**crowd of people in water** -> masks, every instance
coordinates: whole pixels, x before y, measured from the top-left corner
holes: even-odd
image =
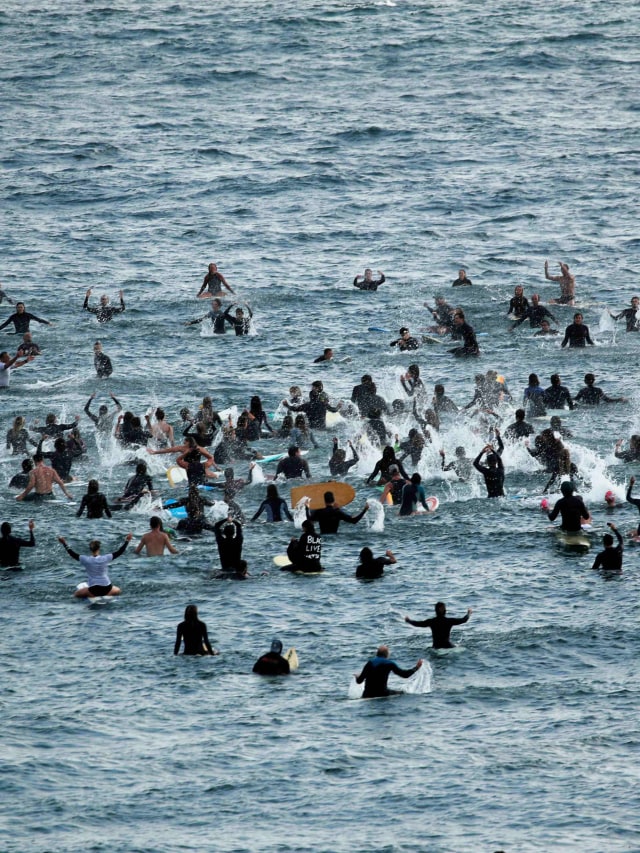
[[[558,414],[562,410],[627,402],[623,396],[606,393],[589,371],[580,390],[569,390],[556,372],[545,381],[531,372],[513,423],[504,422],[515,401],[504,376],[492,369],[475,373],[473,397],[467,402],[454,402],[441,382],[428,389],[417,363],[410,363],[400,378],[402,394],[390,400],[381,394],[371,373],[362,375],[348,399],[332,399],[319,378],[312,382],[306,396],[300,386],[291,386],[279,409],[282,418],[269,417],[258,394],[236,416],[219,414],[210,395],[204,396],[196,413],[184,406],[171,424],[161,406],[140,417],[109,392],[94,411],[95,392],[83,407],[99,448],[113,441],[126,451],[135,467],[117,497],[107,498],[95,477],[90,478],[75,515],[95,520],[143,507],[149,511],[149,530],[142,535],[134,551],[152,558],[179,553],[179,539],[214,535],[221,567],[215,576],[244,580],[251,576],[242,548],[251,524],[293,522],[296,509],[303,515],[300,535],[290,538],[280,569],[305,574],[322,573],[322,536],[336,536],[343,525],[358,525],[376,501],[405,517],[432,511],[423,482],[427,447],[438,447],[439,473],[464,483],[479,475],[489,499],[505,496],[504,443],[523,446],[545,476],[542,495],[559,490],[562,495],[552,506],[545,497],[540,506],[552,522],[559,516],[566,541],[581,546],[593,517],[576,492],[584,479],[566,442],[572,436]],[[76,462],[90,459],[81,414],[62,424],[56,412],[47,413],[43,424],[25,412],[6,425],[6,449],[21,462],[8,483],[17,500],[33,507],[53,499],[57,488],[70,502]],[[321,447],[331,418],[346,422],[351,438],[341,443],[334,434],[326,463],[333,481],[351,481],[380,489],[357,513],[348,513],[329,486],[323,491],[323,507],[290,507],[278,486],[320,479],[306,455]],[[444,295],[437,294],[434,305],[424,304],[433,320],[422,337],[403,325],[390,346],[411,354],[434,339],[453,341],[452,356],[476,360],[481,353],[477,336],[462,307],[449,304]],[[184,325],[210,322],[213,334],[251,335],[253,312],[249,304],[236,301],[224,304],[236,294],[216,265],[211,263],[196,298],[210,300],[210,311]],[[93,599],[120,595],[121,591],[110,579],[110,563],[124,554],[134,535],[129,532],[118,546],[109,550],[97,538],[88,543],[88,553],[73,549],[61,535],[59,543],[84,569],[86,581],[75,590],[76,597]],[[29,312],[20,300],[0,328],[12,327],[21,340],[14,352],[0,351],[0,390],[8,388],[13,370],[35,362],[43,351],[32,338],[31,323],[52,324]],[[560,335],[557,317],[534,293],[529,300],[518,285],[505,311],[511,334],[525,324],[538,336]],[[391,659],[388,647],[382,644],[357,676],[366,696],[386,695],[389,673],[408,678],[422,666],[404,669]],[[195,605],[189,605],[177,630],[175,654],[184,646],[184,655],[215,654]],[[6,520],[0,528],[0,567],[19,570],[22,549],[36,547],[34,520],[28,520],[28,538],[17,537]],[[405,621],[412,626],[430,628],[434,648],[450,648],[450,629],[467,621],[472,611],[458,619],[447,617],[445,603],[435,604],[435,618]],[[624,538],[611,522],[602,549],[592,567],[605,572],[622,572]],[[468,419],[473,434],[490,438],[479,450],[457,445],[449,462],[444,439],[451,424],[462,416]],[[358,579],[373,581],[397,561],[391,550],[380,556],[364,546],[355,574]],[[258,674],[286,674],[293,668],[278,638],[253,667]],[[150,469],[150,456],[167,457],[169,482],[184,482],[184,495],[164,500]],[[126,310],[123,291],[115,307],[105,294],[92,306],[89,288],[82,306],[100,324],[110,323]],[[250,483],[265,482],[261,466],[276,463],[263,497],[248,520],[238,496]],[[582,313],[577,310],[562,336],[561,347],[579,348],[594,345]],[[574,306],[576,281],[567,264],[560,263],[560,274],[552,277],[545,262],[545,278],[560,284],[560,296],[547,305]],[[640,332],[640,298],[633,296],[630,306],[611,318],[624,321],[628,333]],[[622,438],[614,446],[615,457],[626,463],[640,461],[640,435],[632,435],[626,450]],[[367,269],[352,282],[358,290],[376,292],[386,281],[384,273]],[[96,377],[108,380],[115,368],[98,340],[93,346]],[[378,457],[370,471],[361,476],[363,451]],[[632,496],[635,478],[631,476],[625,499],[640,510],[640,499]],[[473,287],[463,268],[451,287]],[[265,439],[273,450],[270,458],[252,445]],[[325,347],[315,364],[333,360],[333,347]],[[617,500],[610,490],[603,499],[610,508]],[[548,425],[541,429],[530,420],[548,417]],[[239,464],[248,468],[245,478],[235,475]],[[0,288],[0,303],[14,300]],[[640,527],[628,535],[640,541]]]

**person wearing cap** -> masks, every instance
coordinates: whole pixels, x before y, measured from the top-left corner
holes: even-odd
[[[352,516],[340,508],[335,501],[334,493],[328,490],[324,494],[325,507],[317,510],[309,509],[309,505],[305,505],[306,517],[312,521],[317,521],[320,529],[321,534],[334,534],[338,532],[339,527],[341,520],[346,523],[355,525],[361,520],[369,509],[369,505],[366,504],[360,513]]]
[[[513,332],[515,328],[519,326],[528,319],[531,328],[540,328],[545,320],[549,318],[557,323],[557,319],[547,308],[540,304],[539,300],[540,298],[538,294],[533,294],[531,298],[531,304],[527,306],[526,310],[518,317],[508,331]]]
[[[373,278],[373,273],[371,268],[366,268],[364,272],[364,276],[356,275],[353,282],[353,286],[364,291],[377,291],[378,287],[382,285],[386,280],[384,275],[379,269],[378,272],[379,278],[375,280]]]
[[[571,533],[577,533],[581,532],[581,526],[583,522],[590,522],[591,518],[590,514],[581,497],[574,494],[575,490],[574,484],[570,481],[566,481],[561,484],[561,490],[563,497],[558,500],[548,515],[549,520],[553,522],[560,513],[561,517],[561,529],[566,532]]]
[[[609,522],[606,524],[613,532],[617,538],[618,544],[614,546],[614,538],[609,534],[603,534],[603,540],[604,550],[597,554],[592,567],[593,570],[600,570],[610,572],[622,572],[623,550],[623,539],[616,527],[613,523]]]
[[[419,347],[418,341],[410,335],[409,329],[403,326],[399,330],[399,335],[400,337],[390,343],[390,347],[397,347],[401,351],[417,350]]]
[[[387,645],[380,645],[377,650],[376,655],[366,663],[360,674],[355,675],[355,679],[358,684],[365,683],[363,698],[374,698],[387,696],[398,692],[387,688],[388,676],[392,673],[402,678],[408,678],[420,669],[423,663],[421,658],[414,667],[409,669],[401,669],[397,663],[389,658],[390,651]]]
[[[270,651],[261,656],[255,663],[253,667],[252,672],[257,674],[271,676],[290,674],[290,664],[282,655],[283,644],[279,639],[274,638],[271,644]]]
[[[604,495],[604,499],[608,513],[621,508],[621,505],[617,504],[617,499],[615,493],[611,490],[607,490]]]

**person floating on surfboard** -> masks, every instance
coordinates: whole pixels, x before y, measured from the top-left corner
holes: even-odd
[[[548,519],[553,522],[560,513],[562,519],[561,528],[564,532],[571,533],[580,533],[582,521],[586,523],[591,522],[591,516],[581,497],[574,494],[575,490],[574,484],[570,481],[566,481],[561,484],[561,490],[563,497],[557,501],[552,511],[548,512]]]
[[[422,667],[423,662],[420,658],[412,669],[401,669],[397,663],[389,658],[390,652],[388,646],[382,645],[378,647],[376,655],[366,663],[360,674],[354,676],[358,684],[365,683],[363,698],[374,698],[388,696],[398,692],[389,689],[387,685],[389,675],[393,673],[402,678],[409,678]]]
[[[317,535],[312,521],[306,519],[302,524],[302,534],[298,539],[292,538],[287,548],[287,555],[291,564],[282,567],[283,571],[307,573],[320,573],[325,569],[321,564],[321,537]]]
[[[211,646],[208,636],[207,625],[198,618],[198,610],[196,605],[190,604],[185,608],[184,621],[177,626],[176,639],[174,647],[174,655],[178,655],[183,641],[184,643],[184,655],[219,655],[218,651]]]
[[[272,676],[290,674],[290,666],[289,661],[282,655],[283,643],[275,637],[271,644],[270,651],[261,656],[255,663],[253,667],[252,672],[256,674]]]
[[[80,562],[87,572],[87,585],[76,589],[73,596],[81,598],[119,595],[122,592],[120,588],[112,584],[107,573],[107,565],[124,553],[129,543],[133,537],[133,533],[128,533],[122,545],[116,550],[111,553],[103,555],[100,552],[102,543],[98,540],[92,540],[89,544],[90,555],[81,555],[69,547],[64,537],[59,536],[58,540],[72,558]]]
[[[454,644],[450,640],[450,632],[452,627],[458,625],[466,623],[473,612],[471,608],[467,608],[467,612],[464,617],[456,618],[446,616],[446,606],[444,602],[437,602],[434,607],[436,616],[426,620],[420,621],[413,620],[408,616],[403,617],[405,622],[415,627],[427,627],[431,629],[432,635],[432,647],[436,649],[445,648],[453,648]]]

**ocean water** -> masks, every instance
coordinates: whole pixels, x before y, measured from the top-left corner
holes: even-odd
[[[398,376],[415,360],[429,389],[439,381],[460,405],[472,399],[475,372],[495,368],[505,376],[515,399],[499,412],[508,424],[532,369],[546,382],[556,370],[574,393],[590,370],[608,392],[629,402],[563,414],[595,524],[591,555],[561,551],[538,505],[546,477],[521,446],[505,450],[507,499],[487,501],[480,483],[459,484],[440,472],[438,450],[478,452],[488,435],[462,416],[444,426],[418,468],[441,504],[434,517],[401,519],[387,509],[383,533],[363,522],[323,542],[324,577],[284,576],[271,562],[295,533],[292,525],[247,525],[245,551],[252,577],[244,583],[214,580],[218,554],[210,538],[178,543],[179,556],[152,560],[126,553],[112,568],[123,597],[105,607],[90,607],[70,597],[82,574],[55,539],[62,534],[81,552],[96,534],[111,548],[128,532],[144,533],[149,513],[142,510],[95,523],[79,518],[63,502],[37,508],[17,503],[7,486],[0,488],[0,516],[21,536],[32,513],[38,548],[23,551],[23,571],[1,577],[2,851],[279,851],[453,851],[640,851],[638,808],[638,551],[627,547],[623,575],[607,580],[589,568],[608,519],[626,531],[639,522],[633,506],[605,513],[603,493],[612,488],[621,500],[633,467],[614,459],[614,440],[638,432],[638,338],[602,320],[607,308],[619,312],[636,292],[638,155],[638,10],[626,3],[418,2],[183,3],[4,2],[1,11],[1,286],[54,326],[31,327],[43,358],[15,372],[0,402],[2,430],[19,414],[42,421],[49,410],[71,419],[96,391],[96,406],[111,392],[138,414],[159,403],[177,427],[179,409],[211,394],[217,407],[246,406],[254,393],[274,413],[291,385],[322,379],[332,400],[347,399],[363,373],[371,373],[386,398],[402,397]],[[559,293],[542,271],[568,261],[596,347],[572,352],[521,329],[510,335],[505,311],[516,284],[546,301]],[[431,322],[423,303],[439,292],[463,308],[481,337],[482,359],[462,363],[436,343],[404,357],[387,345],[404,323],[418,333]],[[423,656],[432,668],[432,692],[367,702],[348,699],[349,680],[383,641],[406,667]],[[182,325],[207,310],[195,296],[212,260],[254,312],[256,335],[237,339]],[[473,607],[471,621],[453,634],[465,651],[442,658],[429,653],[429,633],[406,626],[401,617],[427,618],[436,600],[446,600],[451,616]],[[95,475],[110,498],[119,494],[132,469],[114,447],[97,447],[89,420],[81,419],[90,454],[76,466],[81,483]],[[177,622],[194,601],[221,656],[197,661],[171,655]],[[274,635],[297,648],[301,669],[287,680],[258,679],[249,672]],[[128,310],[103,327],[80,308],[88,287],[115,300],[123,288]],[[364,584],[352,577],[363,545],[399,556],[382,580]],[[376,457],[366,447],[354,476],[356,510],[377,493],[363,483]],[[96,381],[91,350],[98,337],[115,364],[112,380]],[[388,278],[376,294],[357,292],[350,283],[367,265]],[[315,480],[326,479],[332,433],[307,455]],[[264,496],[264,485],[246,487],[238,499],[248,515]],[[0,481],[6,483],[20,462],[1,448]],[[449,289],[461,265],[475,284],[467,290]],[[156,484],[169,496],[159,457],[150,461]],[[313,366],[324,346],[334,346],[335,363]],[[333,434],[356,439],[358,424],[342,422]],[[570,323],[574,308],[556,307],[559,329]],[[0,346],[13,349],[17,339],[1,331]]]

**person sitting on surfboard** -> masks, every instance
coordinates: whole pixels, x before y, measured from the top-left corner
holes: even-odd
[[[58,540],[72,558],[80,562],[87,572],[87,586],[76,589],[74,596],[79,598],[120,595],[121,590],[112,584],[107,573],[107,565],[124,553],[129,543],[133,537],[133,533],[127,533],[124,542],[118,549],[111,553],[103,555],[100,554],[101,544],[99,540],[92,540],[89,544],[90,555],[80,555],[68,546],[64,537],[59,536]]]
[[[384,573],[384,567],[398,562],[391,550],[386,550],[384,557],[374,557],[372,550],[366,547],[361,550],[359,557],[360,563],[356,570],[356,577],[360,578],[371,579],[382,577]]]
[[[282,655],[283,643],[278,639],[274,638],[271,644],[270,651],[260,657],[255,663],[253,667],[252,672],[256,674],[273,676],[278,675],[290,674],[290,664]]]
[[[366,268],[364,272],[364,276],[356,275],[353,282],[353,286],[361,290],[368,291],[377,291],[378,287],[382,285],[386,280],[384,274],[379,270],[377,271],[380,279],[373,280],[373,273],[371,268]]]
[[[350,515],[340,508],[335,501],[334,495],[332,491],[326,491],[324,495],[325,507],[315,510],[309,509],[309,505],[305,506],[307,519],[318,522],[321,534],[334,534],[338,532],[339,526],[341,521],[351,524],[357,524],[363,517],[370,507],[366,504],[361,512],[354,516]]]
[[[359,675],[355,675],[355,679],[358,684],[365,683],[363,698],[372,698],[388,696],[398,692],[387,688],[388,676],[392,673],[402,678],[408,678],[420,669],[423,663],[421,658],[412,669],[401,669],[395,661],[389,659],[389,648],[385,645],[380,645],[377,650],[376,656],[368,661]]]
[[[209,298],[224,295],[223,286],[229,293],[234,293],[223,275],[218,270],[216,263],[210,263],[201,287],[196,298]]]
[[[548,512],[548,519],[553,522],[560,513],[562,519],[561,528],[564,532],[573,533],[581,533],[581,522],[590,522],[592,518],[581,497],[574,494],[575,488],[574,484],[570,481],[566,481],[561,484],[561,490],[563,497],[557,501],[552,511]]]
[[[604,534],[603,538],[604,550],[597,554],[591,569],[612,572],[622,572],[623,550],[623,541],[622,537],[614,524],[610,522],[606,524],[613,532],[617,538],[618,543],[615,547],[613,537],[609,534]]]
[[[468,608],[466,615],[460,618],[446,617],[446,604],[438,601],[435,605],[435,610],[436,616],[423,621],[417,621],[413,620],[408,616],[403,617],[405,622],[415,627],[427,627],[431,629],[432,635],[432,647],[437,649],[442,648],[453,648],[454,644],[450,640],[450,631],[453,626],[466,623],[472,613],[472,609]]]
[[[324,570],[321,564],[321,538],[316,535],[315,528],[311,520],[307,519],[302,523],[302,533],[299,539],[292,538],[287,548],[287,555],[292,564],[282,567],[282,570],[307,573],[318,573]]]
[[[211,646],[208,636],[207,627],[205,623],[199,620],[197,606],[190,603],[185,609],[184,620],[177,627],[174,655],[178,655],[183,641],[184,643],[184,655],[216,655],[220,653]]]

